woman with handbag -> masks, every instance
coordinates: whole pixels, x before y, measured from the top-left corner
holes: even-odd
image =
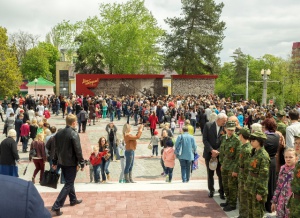
[[[20,129],[20,134],[22,145],[22,149],[24,153],[27,152],[27,145],[29,140],[30,128],[30,121],[28,120],[27,119],[26,123],[22,124],[21,128]]]
[[[18,167],[16,166],[16,162],[20,163],[19,162],[20,158],[19,157],[17,149],[16,136],[16,132],[14,129],[10,129],[12,130],[8,131],[7,138],[2,141],[0,145],[0,174],[18,177]]]
[[[181,172],[182,182],[185,183],[189,182],[190,178],[191,166],[191,164],[194,159],[194,154],[197,153],[197,148],[194,137],[188,133],[188,129],[185,125],[182,129],[183,133],[179,136],[177,138],[175,145],[175,152],[176,156],[179,160],[181,168]]]
[[[99,148],[99,152],[103,152],[107,151],[107,152],[102,158],[101,166],[101,170],[102,182],[100,183],[106,183],[106,179],[109,180],[110,178],[108,167],[110,163],[111,152],[110,154],[109,150],[109,146],[105,137],[100,137],[99,142],[98,140]]]
[[[30,147],[29,160],[30,162],[32,159],[35,166],[35,168],[32,179],[32,182],[35,183],[35,178],[38,172],[40,171],[40,179],[39,181],[41,182],[43,177],[46,159],[45,147],[44,140],[44,135],[40,133],[41,134],[37,134],[36,138],[37,140],[32,142]]]

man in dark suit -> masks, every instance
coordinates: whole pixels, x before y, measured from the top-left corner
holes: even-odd
[[[217,157],[218,159],[219,152],[218,150],[220,146],[220,139],[223,131],[223,127],[225,124],[227,120],[227,115],[224,113],[219,113],[215,122],[209,122],[205,124],[203,132],[203,138],[204,148],[203,157],[204,157],[207,170],[208,185],[209,193],[208,195],[211,199],[214,195],[215,190],[214,187],[214,171],[209,169],[209,162],[212,156],[213,157]],[[221,168],[219,161],[217,167],[216,172],[218,177],[219,183],[219,187],[220,198],[225,200],[222,182],[221,172],[220,168]]]
[[[25,217],[38,218],[42,217],[45,218],[50,218],[51,216],[50,212],[45,208],[43,200],[35,187],[32,182],[29,182],[12,176],[0,175],[0,185],[1,183],[0,190],[0,218],[7,218],[12,217],[10,218],[16,217],[21,218]]]

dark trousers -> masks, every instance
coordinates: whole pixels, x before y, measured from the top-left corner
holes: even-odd
[[[33,177],[34,179],[39,171],[40,171],[40,180],[38,181],[42,181],[43,176],[44,172],[45,164],[43,160],[44,159],[33,159],[33,162],[35,166],[34,175],[33,173]]]
[[[111,161],[113,161],[114,157],[115,154],[116,156],[116,160],[119,160],[120,158],[120,157],[116,143],[112,142],[114,141],[109,141],[109,147],[111,155]]]
[[[77,200],[75,192],[74,183],[76,176],[76,166],[61,166],[62,172],[65,178],[65,182],[66,182],[60,193],[52,207],[52,210],[57,210],[63,207],[64,204],[67,197],[69,195],[70,203],[74,203]]]
[[[214,171],[210,170],[209,167],[209,163],[210,159],[205,159],[205,162],[207,170],[208,186],[208,188],[210,192],[214,192],[215,191],[214,186]],[[220,194],[224,194],[223,186],[222,182],[221,169],[220,171],[221,166],[219,162],[218,163],[216,171],[218,177],[219,185],[219,192]]]
[[[150,127],[151,136],[153,136],[155,131],[155,129],[151,128]]]
[[[82,126],[82,131],[85,132],[86,131],[86,127],[87,121],[80,121],[79,123],[78,121],[79,129],[78,127],[78,132],[81,132],[81,128]]]

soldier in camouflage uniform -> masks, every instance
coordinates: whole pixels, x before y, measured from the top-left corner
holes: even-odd
[[[236,209],[237,196],[238,188],[238,180],[237,178],[239,170],[238,163],[241,145],[241,143],[235,133],[236,123],[233,121],[228,121],[225,126],[226,134],[221,137],[220,153],[219,158],[220,163],[222,168],[221,169],[222,180],[225,196],[226,194],[226,202],[219,205],[225,208],[222,209],[227,212],[231,211]]]
[[[284,137],[286,136],[286,129],[287,125],[284,122],[284,121],[286,114],[284,111],[280,111],[276,114],[277,118],[276,122],[277,124],[277,131],[281,132]]]
[[[247,195],[248,209],[248,218],[262,218],[264,215],[265,202],[267,201],[268,190],[269,170],[270,162],[270,158],[264,147],[264,142],[267,138],[265,134],[260,131],[256,131],[250,135],[250,141],[252,148],[252,154],[250,160],[250,164],[248,167],[249,172],[247,178],[245,186],[248,196]]]
[[[290,213],[289,217],[292,218],[299,218],[300,216],[300,135],[296,135],[298,136],[294,136],[295,140],[294,143],[294,147],[298,156],[299,160],[298,161],[296,164],[294,171],[294,176],[292,181],[291,184],[292,191],[293,193],[290,199],[288,205],[289,210],[290,208]]]
[[[240,153],[239,158],[239,164],[238,185],[238,189],[239,209],[239,218],[247,218],[248,216],[248,208],[247,197],[247,193],[245,189],[245,182],[247,178],[249,171],[248,172],[248,167],[250,164],[250,162],[252,147],[249,141],[250,135],[250,130],[247,128],[243,128],[238,131],[239,138],[242,144]]]

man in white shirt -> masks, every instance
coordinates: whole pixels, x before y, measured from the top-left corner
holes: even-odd
[[[10,116],[11,113],[15,114],[14,113],[14,111],[11,104],[8,104],[8,108],[6,110],[6,118]]]
[[[296,136],[300,134],[300,122],[298,122],[299,118],[299,112],[295,109],[289,111],[289,115],[291,122],[291,123],[286,129],[286,146],[290,148],[293,148],[294,146],[294,136]]]

